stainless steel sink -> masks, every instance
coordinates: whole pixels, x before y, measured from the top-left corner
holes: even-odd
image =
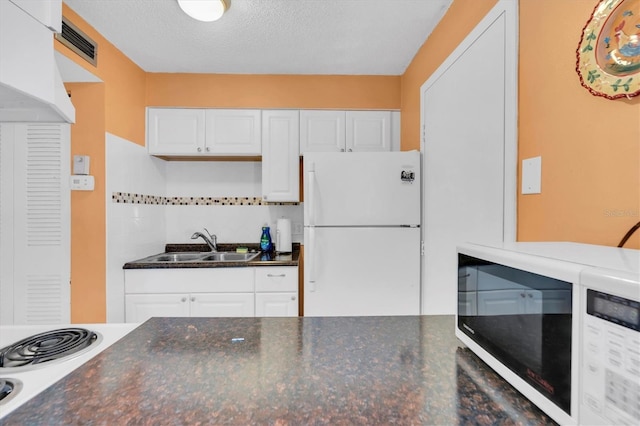
[[[197,252],[177,252],[175,253],[163,253],[149,257],[144,259],[144,261],[149,262],[177,262],[196,261],[202,258],[203,253]]]
[[[248,253],[226,252],[215,252],[217,253],[212,253],[202,258],[201,261],[226,262],[243,261],[247,261],[251,260],[256,257],[260,253]]]
[[[155,255],[136,261],[136,263],[174,263],[197,262],[245,262],[253,259],[259,255],[259,252],[255,253],[220,252],[171,252],[169,253],[162,253]]]

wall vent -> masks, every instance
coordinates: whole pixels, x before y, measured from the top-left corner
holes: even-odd
[[[62,17],[62,33],[55,33],[55,38],[91,64],[97,67],[98,45],[76,26],[69,21],[66,17]]]

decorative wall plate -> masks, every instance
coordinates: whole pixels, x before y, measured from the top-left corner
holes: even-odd
[[[582,85],[594,95],[612,99],[625,97],[629,98],[640,94],[640,0],[601,0],[595,8],[590,19],[584,27],[577,51],[577,63],[576,68]]]

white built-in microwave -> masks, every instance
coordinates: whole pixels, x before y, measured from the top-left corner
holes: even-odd
[[[597,407],[595,400],[602,401],[601,406],[606,408],[606,390],[586,395],[582,391],[584,380],[584,325],[587,306],[589,297],[581,282],[588,269],[621,271],[621,274],[636,275],[635,294],[639,292],[640,251],[584,244],[559,242],[539,243],[500,243],[493,245],[465,244],[458,246],[458,270],[456,336],[486,363],[559,424],[587,424],[583,399],[590,398],[591,407]],[[611,298],[602,303],[600,295],[597,304],[600,310],[608,308],[615,311],[611,304],[620,300]],[[613,420],[609,417],[596,418],[591,416],[593,424],[610,424]],[[623,341],[633,334],[637,340],[638,332],[626,328]],[[601,323],[606,320],[598,316],[595,320],[604,331],[608,326]],[[624,318],[633,318],[631,302]],[[627,301],[639,300],[626,290]],[[640,377],[637,373],[628,377],[638,383]],[[637,392],[633,405],[640,406]],[[598,366],[606,362],[606,358],[598,361]],[[632,355],[635,346],[631,343],[630,351]],[[620,292],[612,291],[612,295],[620,296]],[[591,380],[599,382],[601,375]],[[621,416],[619,406],[615,412]],[[597,362],[591,359],[591,367]]]

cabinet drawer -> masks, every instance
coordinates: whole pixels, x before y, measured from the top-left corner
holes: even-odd
[[[294,292],[298,289],[298,267],[257,267],[255,281],[256,288],[256,292],[262,292],[266,291],[277,292],[281,291]]]
[[[231,292],[254,292],[253,268],[168,268],[166,269],[131,269],[125,270],[125,293],[147,293],[204,292],[210,293]]]

